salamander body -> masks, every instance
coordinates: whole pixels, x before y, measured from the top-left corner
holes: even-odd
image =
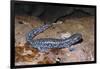
[[[33,38],[40,33],[44,31],[51,26],[53,25],[48,24],[44,24],[46,25],[43,25],[38,28],[36,28],[30,31],[26,36],[27,43],[28,42],[29,42],[33,48],[37,48],[38,50],[42,52],[46,52],[48,49],[57,48],[69,48],[73,45],[77,43],[82,39],[82,35],[78,33],[72,35],[68,38],[62,39],[51,38],[47,38],[33,39]]]

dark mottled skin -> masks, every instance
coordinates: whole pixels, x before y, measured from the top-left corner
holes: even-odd
[[[33,40],[33,36],[34,37],[45,30],[51,26],[52,25],[47,24],[45,25],[44,25],[38,28],[34,29],[27,34],[26,36],[26,40],[31,44],[33,48],[37,48],[38,50],[42,52],[46,52],[48,49],[55,48],[68,48],[80,41],[82,39],[82,35],[78,33],[72,35],[68,38],[62,39],[48,38],[36,39]]]

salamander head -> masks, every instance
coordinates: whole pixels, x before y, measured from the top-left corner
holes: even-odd
[[[70,37],[69,37],[71,40],[72,45],[76,44],[82,41],[82,35],[78,33],[74,34]]]

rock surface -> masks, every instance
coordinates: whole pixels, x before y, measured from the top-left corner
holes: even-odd
[[[87,16],[89,17],[73,18],[69,18],[71,19],[64,18],[64,22],[60,24],[56,24],[48,29],[42,33],[41,33],[34,38],[34,39],[41,38],[61,38],[62,33],[66,33],[67,32],[69,37],[70,34],[76,33],[78,32],[82,34],[83,40],[81,43],[71,46],[76,50],[70,51],[68,51],[70,50],[66,48],[60,49],[50,49],[48,53],[42,53],[40,52],[36,49],[30,47],[30,44],[27,43],[25,38],[26,33],[28,33],[28,32],[36,27],[38,27],[42,25],[44,23],[40,21],[40,20],[35,17],[27,16],[16,16],[15,19],[15,34],[16,44],[15,42],[16,54],[15,52],[16,56],[15,57],[16,65],[20,65],[41,64],[52,64],[57,62],[57,61],[59,57],[59,62],[62,63],[78,62],[87,61],[94,61],[94,32],[95,32],[94,30],[94,26],[95,22],[94,21],[94,17],[91,17]]]

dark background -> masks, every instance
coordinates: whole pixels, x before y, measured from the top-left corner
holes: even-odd
[[[40,3],[36,2],[37,3],[33,2],[34,3],[30,2],[32,3],[20,2],[15,2],[15,15],[19,15],[24,16],[22,15],[34,16],[38,17],[42,20],[46,22],[55,22],[60,19],[64,17],[79,17],[90,16],[94,16],[95,14],[95,8],[91,7],[84,7],[86,6],[80,7],[78,6],[72,7],[66,4],[67,5],[58,5],[50,4],[42,3],[38,2]]]

